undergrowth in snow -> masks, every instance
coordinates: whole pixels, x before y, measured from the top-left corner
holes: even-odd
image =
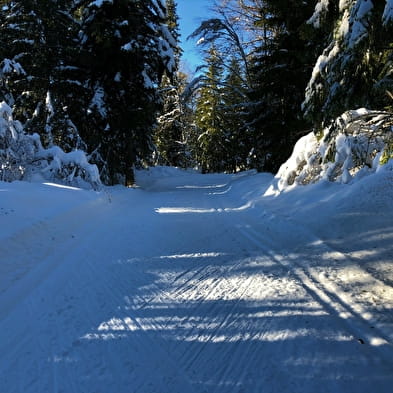
[[[57,146],[53,146],[46,149],[42,146],[40,136],[37,134],[29,135],[25,133],[20,122],[13,119],[12,110],[5,102],[0,102],[0,180],[5,181],[25,180],[28,181],[49,181],[78,187],[98,189],[101,184],[98,168],[88,162],[85,152],[79,150],[75,150],[67,153]]]
[[[359,109],[346,112],[334,121],[330,126],[325,128],[321,135],[309,134],[300,139],[295,146],[293,153],[286,163],[282,165],[276,177],[276,182],[269,192],[279,192],[293,185],[304,185],[324,180],[342,183],[349,183],[380,170],[392,170],[393,165],[389,160],[393,158],[393,117],[390,113],[363,109]]]

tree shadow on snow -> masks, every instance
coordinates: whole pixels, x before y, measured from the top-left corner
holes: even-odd
[[[347,328],[351,321],[340,322],[338,316],[321,301],[310,295],[284,267],[272,262],[269,256],[255,254],[247,258],[217,253],[194,253],[120,260],[112,265],[112,274],[122,278],[112,290],[111,312],[89,312],[90,328],[79,332],[78,345],[73,347],[68,356],[76,361],[67,364],[67,368],[86,369],[86,377],[78,382],[80,391],[88,392],[94,381],[99,381],[102,392],[185,392],[303,392],[307,391],[330,392],[390,392],[393,379],[391,364],[382,356],[384,348],[363,344],[356,333]]]

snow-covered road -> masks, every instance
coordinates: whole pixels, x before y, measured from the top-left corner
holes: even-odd
[[[315,206],[301,209],[294,201],[301,201],[301,195],[291,196],[261,198],[261,192],[272,181],[271,176],[251,173],[236,175],[201,175],[161,169],[156,175],[140,175],[140,189],[112,188],[100,193],[57,188],[49,185],[0,184],[0,393],[92,393],[277,392],[281,393],[308,392],[391,392],[393,384],[393,336],[392,237],[393,231],[392,210],[358,224],[356,213],[364,213],[358,205],[349,210],[345,222],[339,208],[333,208],[329,201],[335,189],[313,191]],[[358,248],[362,234],[371,243]],[[333,235],[327,230],[317,229],[324,225],[332,227]],[[357,226],[356,231],[348,232],[348,228]]]

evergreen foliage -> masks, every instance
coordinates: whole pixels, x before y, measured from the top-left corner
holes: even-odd
[[[161,165],[168,165],[186,168],[192,165],[192,160],[190,156],[190,147],[188,133],[190,126],[191,119],[189,115],[189,109],[183,98],[183,93],[187,83],[186,75],[178,71],[173,76],[172,81],[168,76],[164,75],[161,85],[160,90],[163,102],[160,116],[158,118],[157,126],[155,132],[155,142],[158,153],[158,163]]]
[[[3,100],[0,104],[0,181],[28,180],[36,179],[56,182],[86,188],[98,189],[101,184],[97,167],[88,163],[85,153],[79,150],[75,150],[67,153],[57,146],[54,146],[47,149],[43,148],[40,138],[38,134],[29,135],[25,133],[20,122],[13,119],[12,110]]]
[[[158,164],[183,167],[187,167],[190,163],[186,141],[185,131],[187,130],[187,120],[185,114],[186,110],[182,95],[186,82],[185,75],[180,72],[179,67],[181,54],[181,50],[179,44],[179,22],[176,9],[177,5],[174,0],[166,0],[166,6],[167,12],[166,23],[172,36],[176,43],[174,50],[174,67],[171,74],[165,73],[160,86],[160,90],[162,101],[162,106],[155,131],[155,142],[158,152]]]
[[[170,76],[174,69],[173,54],[174,41],[167,28],[164,24],[165,8],[159,1],[120,1],[99,3],[87,1],[83,1],[78,4],[83,8],[80,37],[84,59],[84,66],[87,70],[87,83],[93,94],[89,106],[89,123],[94,127],[86,132],[88,144],[104,164],[102,175],[105,182],[109,184],[124,183],[130,186],[133,182],[133,165],[140,166],[149,162],[153,149],[152,136],[159,99],[156,89],[165,70]]]
[[[50,1],[28,0],[0,0],[0,102],[5,101],[3,115],[8,126],[3,126],[0,156],[4,179],[18,178],[17,161],[22,160],[21,168],[25,168],[24,157],[33,152],[29,160],[37,160],[54,173],[57,166],[63,178],[76,173],[67,163],[72,161],[66,155],[86,151],[91,162],[97,164],[104,184],[134,183],[133,168],[156,163],[181,167],[198,166],[205,172],[221,171],[234,172],[251,168],[275,172],[288,157],[296,140],[313,129],[317,137],[342,112],[361,107],[391,111],[393,95],[393,0],[218,0],[214,3],[215,17],[203,21],[193,34],[205,56],[205,64],[199,68],[197,78],[187,85],[187,76],[180,71],[179,23],[176,0],[66,0]],[[391,155],[391,150],[385,150],[385,159]]]
[[[392,62],[393,50],[391,39],[393,24],[393,9],[391,1],[356,0],[352,1],[332,0],[285,1],[281,0],[221,0],[216,7],[217,17],[202,22],[199,28],[192,34],[203,45],[214,44],[221,56],[218,60],[226,71],[217,85],[229,85],[237,82],[226,79],[230,72],[228,53],[236,53],[236,58],[241,61],[243,76],[243,91],[248,99],[238,100],[236,104],[241,110],[224,126],[227,136],[236,140],[238,145],[249,151],[246,165],[238,164],[244,162],[244,152],[239,148],[236,166],[241,169],[250,168],[275,172],[288,157],[297,139],[312,129],[317,133],[345,110],[366,106],[379,110],[392,109]],[[217,144],[217,159],[223,162],[222,145]],[[225,120],[230,112],[224,109],[226,104],[222,104],[221,118]],[[230,94],[228,89],[221,89],[222,102]],[[234,165],[225,157],[226,164],[219,166],[227,170]],[[229,126],[236,123],[238,132]]]
[[[196,153],[197,161],[201,167],[203,172],[207,172],[222,171],[226,169],[226,163],[227,149],[225,136],[223,134],[225,131],[223,127],[222,96],[222,87],[220,86],[222,79],[223,69],[219,61],[220,56],[216,48],[213,45],[210,49],[209,54],[206,60],[207,64],[207,70],[204,76],[202,87],[200,88],[198,100],[196,105],[195,120],[199,135],[197,149]]]
[[[216,4],[216,11],[217,17],[204,21],[200,25],[190,37],[199,38],[198,42],[205,54],[206,61],[204,74],[198,80],[197,85],[200,89],[197,101],[195,117],[198,128],[199,140],[197,151],[197,160],[204,170],[233,172],[249,168],[248,156],[252,148],[246,114],[249,104],[249,98],[247,93],[250,88],[249,60],[247,54],[247,45],[244,40],[240,17],[231,12],[228,2],[223,2],[226,4],[220,5]],[[215,106],[210,109],[210,102]]]
[[[250,157],[251,165],[259,170],[276,171],[279,167],[288,157],[295,142],[305,131],[309,126],[303,119],[301,113],[301,106],[304,96],[304,92],[311,70],[311,65],[316,56],[313,48],[306,36],[305,23],[313,8],[314,1],[270,1],[264,1],[258,10],[259,18],[256,22],[264,36],[251,56],[252,88],[249,93],[252,104],[249,113],[249,123],[253,137],[253,150]]]
[[[319,138],[312,132],[300,139],[297,143],[291,157],[280,169],[277,175],[277,190],[282,190],[293,184],[305,185],[323,180],[345,183],[350,183],[355,177],[360,178],[377,171],[392,158],[393,135],[392,131],[393,119],[392,114],[387,112],[362,109],[347,111],[340,116],[323,130]]]
[[[28,133],[39,132],[45,147],[59,146],[67,152],[79,149],[88,150],[91,159],[99,165],[103,181],[108,184],[133,182],[133,166],[149,162],[153,151],[152,134],[159,103],[157,88],[165,71],[170,77],[175,67],[173,53],[176,43],[165,24],[166,10],[162,2],[157,0],[143,1],[101,1],[79,0],[43,1],[34,0],[12,1],[1,0],[0,5],[0,97],[12,106],[14,115]]]
[[[216,9],[219,17],[204,21],[192,36],[199,37],[202,44],[213,43],[218,46],[220,53],[226,53],[218,59],[226,71],[221,82],[226,86],[222,93],[227,121],[225,127],[226,141],[235,141],[231,144],[237,146],[237,150],[227,149],[232,154],[227,154],[225,170],[255,168],[259,170],[275,171],[289,155],[294,142],[309,126],[303,119],[301,113],[301,105],[312,65],[317,56],[316,48],[310,44],[307,34],[306,21],[312,13],[315,1],[291,1],[288,7],[288,1],[234,1],[226,0]],[[252,18],[248,23],[242,22],[245,30],[241,31],[240,18],[247,16]]]
[[[225,170],[234,173],[240,170],[244,170],[249,168],[249,153],[251,148],[249,130],[246,125],[248,109],[248,102],[247,89],[244,83],[245,78],[244,71],[241,67],[241,63],[237,57],[233,56],[229,64],[229,69],[225,77],[222,89],[222,122],[224,143],[226,147]]]
[[[306,115],[313,122],[316,129],[320,130],[345,109],[361,107],[368,107],[376,109],[391,108],[392,104],[391,92],[392,88],[393,57],[391,36],[392,32],[392,21],[387,2],[385,7],[385,1],[358,0],[347,2],[329,1],[329,7],[324,7],[321,0],[317,5],[314,14],[309,22],[318,30],[324,29],[328,34],[327,45],[317,61],[307,88],[304,106]]]
[[[7,93],[2,98],[7,100],[14,108],[14,116],[21,121],[26,131],[33,133],[39,129],[46,146],[56,144],[69,151],[75,148],[85,148],[74,125],[70,119],[70,111],[72,111],[74,81],[72,77],[72,60],[76,54],[72,44],[76,25],[74,20],[68,11],[72,5],[71,1],[48,2],[44,5],[41,1],[29,0],[23,1],[2,2],[1,48],[0,55],[3,64],[2,83]]]

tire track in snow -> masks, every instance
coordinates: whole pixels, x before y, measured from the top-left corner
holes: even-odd
[[[136,310],[141,310],[149,306],[150,304],[159,302],[157,300],[163,301],[173,299],[173,298],[186,293],[194,288],[194,281],[200,281],[206,278],[219,271],[219,268],[209,265],[204,265],[199,269],[195,271],[191,268],[174,279],[170,284],[172,288],[168,289],[167,287],[163,286],[161,287],[155,284],[155,291],[153,295],[147,299],[141,304],[136,307]],[[177,285],[184,276],[185,280],[179,285]]]
[[[113,286],[116,276],[111,277],[110,271],[102,270],[102,266],[96,264],[96,260],[91,256],[96,254],[87,248],[84,253],[78,248],[72,252],[79,257],[74,262],[80,264],[78,269],[81,279],[77,278],[76,287],[72,289],[69,282],[65,281],[66,291],[84,293],[86,301],[78,302],[79,309],[68,322],[63,318],[57,319],[48,316],[48,310],[34,316],[40,320],[39,326],[45,321],[49,322],[48,335],[43,332],[31,331],[21,336],[28,337],[34,335],[38,337],[36,350],[43,354],[50,353],[50,358],[47,363],[49,369],[41,374],[46,377],[40,380],[40,391],[51,391],[56,392],[57,367],[70,358],[77,356],[79,367],[70,364],[62,367],[62,389],[68,392],[74,392],[72,385],[68,382],[79,380],[79,388],[74,391],[81,392],[82,386],[89,387],[81,379],[88,378],[90,374],[98,377],[111,380],[111,389],[117,392],[125,392],[126,386],[125,381],[131,380],[134,375],[137,386],[132,387],[134,392],[140,391],[147,392],[160,391],[155,388],[145,386],[149,381],[142,381],[141,376],[134,373],[140,370],[140,366],[129,374],[114,380],[110,374],[111,370],[125,370],[128,351],[134,349],[145,355],[140,360],[147,370],[148,363],[160,376],[176,379],[178,385],[189,391],[193,391],[191,383],[186,380],[186,373],[182,372],[178,364],[173,363],[170,356],[162,347],[162,343],[155,341],[151,334],[145,331],[144,327],[139,324],[138,319],[129,311],[125,312],[118,309],[127,290],[124,286],[124,278],[118,277],[118,285]],[[108,325],[108,335],[122,333],[130,337],[131,349],[124,351],[113,353],[111,349],[112,345],[107,344],[104,338],[97,338],[103,343],[98,346],[102,349],[96,353],[89,350],[89,345],[78,335],[75,322],[81,315],[85,321],[84,326],[96,326],[98,333],[104,335]],[[113,317],[121,321],[120,331],[118,326],[113,326],[113,333],[111,329],[110,319],[108,324],[95,325],[97,318],[97,313]],[[8,343],[14,348],[15,359],[23,352],[23,344],[15,346],[17,337]],[[51,342],[63,336],[65,331],[68,337],[74,337],[73,341],[62,338],[60,345],[56,346],[51,350]],[[53,304],[53,311],[65,304],[61,297],[56,297]],[[92,236],[99,239],[103,235],[102,231],[95,231]],[[100,310],[100,299],[105,299],[105,310]],[[100,290],[100,298],[95,292],[98,286]],[[38,311],[38,305],[34,303],[32,309]],[[60,322],[64,324],[58,332],[57,327]],[[137,332],[136,340],[131,338]],[[152,353],[156,353],[156,357],[150,357]],[[64,375],[70,374],[69,380]],[[105,353],[104,360],[99,361]],[[84,310],[79,308],[85,304]],[[19,392],[26,391],[21,388]],[[33,363],[28,367],[34,367]],[[90,285],[90,281],[95,285]]]
[[[254,329],[258,326],[263,329],[263,325],[245,326],[244,331],[238,331],[239,337],[230,339],[241,340],[244,336],[244,345],[225,345],[217,355],[212,352],[212,346],[208,347],[222,331],[224,340],[230,340],[224,336],[229,333],[229,329],[232,323],[235,329],[240,329],[236,324],[236,308],[247,294],[247,285],[245,290],[241,295],[235,291],[233,296],[238,298],[235,306],[220,313],[220,306],[206,307],[209,298],[208,294],[201,296],[196,310],[203,308],[203,318],[192,320],[192,315],[188,319],[191,325],[183,335],[185,339],[194,337],[198,344],[194,345],[183,346],[182,353],[175,350],[176,344],[172,346],[181,364],[192,364],[187,369],[190,374],[195,370],[200,370],[199,378],[205,377],[211,380],[212,385],[208,387],[209,391],[223,391],[224,384],[232,379],[231,371],[235,372],[239,386],[232,389],[241,389],[240,386],[246,382],[241,376],[236,374],[236,366],[231,360],[225,361],[225,365],[216,365],[215,357],[223,359],[225,351],[234,348],[234,353],[227,353],[230,360],[233,355],[237,362],[242,361],[242,376],[248,375],[248,371],[244,368],[244,364],[250,364],[251,359],[256,362],[261,361],[261,357],[255,351],[252,341],[248,335],[253,332],[257,336],[255,340],[268,342],[270,339],[268,331],[265,338],[263,333],[257,334]],[[308,298],[313,299],[324,313],[333,317],[332,321],[336,323],[339,318],[339,328],[343,327],[345,332],[356,333],[351,325],[340,320],[338,308],[340,304],[336,299],[326,298],[326,304],[322,301],[325,290],[300,275],[295,274],[299,268],[289,267],[277,259],[274,250],[279,250],[276,239],[274,239],[274,231],[265,234],[253,233],[254,220],[242,222],[240,220],[245,217],[238,215],[239,220],[235,221],[228,219],[225,227],[230,228],[231,240],[236,238],[233,234],[235,228],[243,234],[242,238],[247,238],[282,271],[291,271],[290,275],[297,286],[303,289]],[[213,209],[216,213],[213,217],[225,220],[234,209],[226,209],[222,207],[225,198],[221,195],[212,201],[218,206],[212,207],[212,203],[203,198],[200,202],[207,212]],[[193,287],[192,275],[191,281],[183,294],[193,299],[197,296],[198,288]],[[287,337],[283,330],[278,346],[287,352],[286,344],[288,340],[290,345],[291,337]],[[226,289],[218,284],[214,295],[217,300],[223,299]],[[267,374],[273,383],[276,375],[280,375],[280,372],[269,369],[269,365],[265,365]],[[239,246],[239,251],[248,247],[244,241],[240,240],[236,242]],[[273,333],[275,326],[275,321],[266,327]],[[256,386],[251,384],[250,390],[259,391],[260,385]],[[225,270],[221,270],[216,273],[221,274],[223,282],[225,279]],[[156,327],[165,331],[165,322]],[[206,365],[211,365],[213,369],[207,370]],[[248,288],[254,287],[253,283],[249,282]],[[296,391],[303,391],[299,385]],[[282,290],[286,292],[285,283]],[[367,351],[366,346],[361,348]],[[195,315],[201,314],[195,311]],[[352,314],[351,319],[356,318]],[[296,346],[291,349],[297,350]],[[214,225],[219,225],[216,221]],[[194,275],[195,280],[198,275]],[[210,373],[214,371],[214,376]],[[231,218],[236,217],[232,214]],[[182,291],[178,293],[179,297]]]
[[[148,364],[156,371],[160,370],[159,375],[168,378],[176,379],[179,384],[188,391],[194,392],[191,383],[187,380],[186,373],[182,372],[180,365],[174,363],[170,354],[163,345],[161,341],[157,341],[145,324],[141,323],[137,307],[125,307],[122,303],[127,300],[124,295],[133,281],[114,275],[110,281],[111,272],[101,270],[92,261],[88,261],[85,267],[90,272],[83,274],[90,277],[92,281],[99,285],[101,292],[101,298],[105,300],[108,319],[97,326],[89,333],[78,339],[83,345],[90,340],[106,340],[105,336],[118,335],[120,339],[131,344],[131,349],[141,354],[140,362]],[[124,363],[134,363],[134,359],[128,359],[129,355],[126,351],[114,353],[110,350],[110,346],[104,345],[106,353],[104,364],[100,366],[105,374],[113,370],[124,370]],[[139,386],[133,386],[133,392],[145,391],[159,392],[154,387],[146,388],[150,380],[142,381],[137,371],[141,366],[137,362],[126,379],[138,381]],[[85,310],[87,314],[93,315],[97,310],[98,303],[94,307],[90,307]],[[90,290],[86,293],[87,299],[95,299],[94,289]],[[117,387],[115,392],[123,392],[124,388],[120,381],[116,381]],[[89,364],[90,359],[87,354],[82,363]],[[131,337],[136,334],[137,340]],[[152,352],[157,355],[151,358]],[[91,326],[95,326],[92,321]],[[105,267],[109,269],[110,265]]]

